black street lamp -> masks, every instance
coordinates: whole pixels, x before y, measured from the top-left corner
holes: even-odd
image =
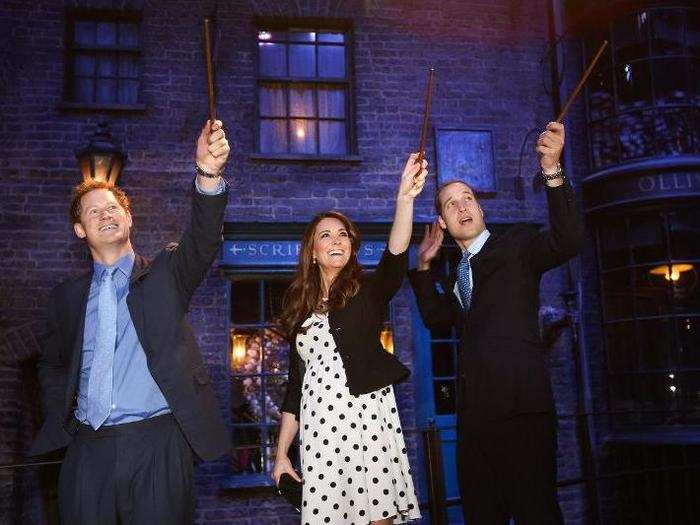
[[[126,161],[126,156],[113,141],[106,122],[103,121],[98,123],[96,132],[92,135],[87,146],[77,152],[76,155],[81,172],[85,181],[92,179],[106,182],[110,185],[115,185]]]

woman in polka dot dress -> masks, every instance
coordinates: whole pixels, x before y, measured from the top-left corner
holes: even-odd
[[[401,285],[407,269],[407,250],[411,235],[414,198],[422,191],[427,172],[425,160],[419,166],[413,153],[406,163],[399,187],[394,221],[387,246],[373,275],[365,279],[357,259],[360,242],[359,231],[348,218],[336,211],[318,214],[307,228],[302,241],[299,265],[295,278],[285,296],[281,325],[293,343],[290,349],[289,382],[285,398],[273,477],[276,483],[284,472],[301,481],[286,454],[298,430],[300,437],[302,492],[302,524],[390,525],[420,518],[419,511],[392,385],[406,378],[409,372],[395,357],[382,349],[378,338],[389,302]]]

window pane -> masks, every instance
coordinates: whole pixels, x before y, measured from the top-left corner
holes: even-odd
[[[74,57],[74,74],[80,76],[90,76],[94,75],[95,67],[95,60],[93,56],[87,55],[79,54]]]
[[[345,57],[345,46],[319,46],[318,50],[319,58],[319,77],[336,78],[345,78],[346,74]]]
[[[284,153],[288,151],[287,121],[280,119],[264,119],[260,121],[260,151],[263,153]]]
[[[290,76],[295,77],[316,77],[316,68],[314,46],[312,45],[301,45],[293,44],[289,46],[289,64]]]
[[[119,76],[122,78],[128,78],[137,79],[139,76],[138,67],[138,63],[136,58],[128,56],[122,56],[119,60]]]
[[[443,328],[439,329],[430,329],[430,337],[432,340],[439,339],[455,339],[454,332],[453,334],[453,329],[449,328]]]
[[[75,77],[74,80],[73,90],[74,100],[78,102],[94,102],[94,78]]]
[[[260,88],[260,116],[279,117],[283,117],[287,116],[287,112],[285,90],[282,84],[271,84]]]
[[[338,43],[342,43],[345,41],[345,37],[343,33],[319,33],[317,37],[319,42]]]
[[[316,116],[315,108],[312,89],[304,87],[290,87],[289,93],[290,95],[290,116],[295,117],[312,117]]]
[[[316,154],[316,126],[314,121],[310,120],[295,119],[290,121],[292,133],[291,134],[291,146],[290,150],[292,153],[311,154]]]
[[[677,319],[677,328],[679,336],[679,362],[681,367],[700,367],[700,316],[688,316],[688,317]]]
[[[345,118],[345,90],[342,88],[329,88],[319,88],[317,92],[319,112],[319,117],[326,118]]]
[[[117,41],[117,34],[116,23],[112,22],[98,22],[96,28],[96,41],[97,45],[104,46],[109,46],[116,45]]]
[[[455,390],[456,392],[455,381],[451,380],[439,380],[434,382],[435,413],[439,415],[455,413]]]
[[[601,265],[603,269],[607,269],[624,266],[630,263],[629,256],[629,246],[627,242],[626,227],[625,221],[621,220],[608,221],[604,226],[599,228],[601,256]]]
[[[646,423],[663,422],[665,416],[662,411],[672,409],[674,405],[674,395],[670,388],[672,384],[666,374],[646,374],[614,377],[610,379],[613,396],[613,410],[631,410],[650,411],[649,413],[627,416],[633,421],[640,423]]]
[[[287,47],[283,44],[278,44],[262,42],[258,44],[259,52],[259,61],[260,75],[265,76],[287,76],[286,69],[285,48]]]
[[[591,76],[588,86],[590,118],[592,120],[614,114],[614,101],[611,69],[607,68],[596,67]]]
[[[632,291],[630,287],[630,274],[629,270],[617,270],[603,275],[603,299],[605,310],[605,317],[607,321],[611,320],[632,317]]]
[[[636,268],[634,271],[636,299],[636,312],[637,316],[651,316],[668,314],[670,311],[670,290],[669,283],[661,272],[666,271],[664,266],[653,265]]]
[[[638,113],[623,115],[619,117],[619,135],[621,160],[626,160],[650,156],[654,155],[654,112],[638,112]]]
[[[700,211],[692,208],[686,208],[671,213],[668,218],[669,222],[671,253],[672,258],[677,259],[696,258],[700,258]]]
[[[100,56],[97,61],[98,67],[98,76],[103,77],[112,77],[112,78],[117,76],[117,62],[114,56]]]
[[[265,413],[265,422],[268,423],[279,424],[281,417],[281,407],[286,392],[287,384],[287,376],[276,377],[272,376],[265,379],[266,390],[265,395],[267,406]]]
[[[315,42],[316,38],[316,33],[307,31],[290,30],[288,34],[288,40],[296,42]]]
[[[689,54],[696,56],[700,56],[700,10],[689,10],[685,12],[687,17],[686,26],[686,49]]]
[[[97,84],[96,101],[100,103],[114,103],[117,99],[117,81],[113,79],[98,79]]]
[[[698,151],[698,146],[697,142],[700,135],[698,131],[700,128],[699,123],[693,119],[693,113],[686,110],[668,110],[658,112],[655,120],[657,151],[657,155],[674,155]]]
[[[694,372],[687,372],[680,374],[680,384],[676,383],[677,388],[676,395],[683,408],[687,412],[685,416],[685,423],[698,423],[700,419],[700,373]]]
[[[663,261],[667,260],[665,239],[663,222],[663,218],[657,213],[638,215],[632,217],[629,224],[628,242],[632,249],[633,260],[636,264],[655,261]]]
[[[643,370],[658,370],[673,367],[676,362],[673,350],[673,341],[672,324],[670,319],[655,319],[651,320],[641,320],[637,322],[638,337],[636,338],[632,334],[632,340],[637,350],[634,354],[638,354],[638,365],[634,369]]]
[[[695,105],[700,104],[700,59],[690,59],[689,82],[689,98],[691,102]]]
[[[431,343],[432,365],[433,377],[455,376],[454,363],[454,343]]]
[[[95,44],[95,23],[88,21],[75,21],[74,28],[74,39],[77,44],[89,46]]]
[[[139,81],[135,80],[120,80],[119,85],[119,103],[124,104],[136,104],[138,101],[138,93]]]
[[[641,12],[617,21],[614,25],[614,34],[613,38],[615,43],[616,61],[619,64],[631,60],[642,58],[648,56],[648,26],[649,18],[647,12]]]
[[[273,322],[281,315],[282,307],[282,302],[283,296],[290,283],[288,280],[269,280],[265,282],[265,322]]]
[[[637,370],[638,366],[638,350],[636,342],[634,323],[633,321],[619,323],[609,324],[605,326],[606,338],[606,347],[609,363],[609,368],[611,372],[616,373]]]
[[[684,11],[680,10],[659,10],[652,13],[652,54],[662,55],[683,54],[683,46],[685,19]]]
[[[138,44],[138,25],[135,23],[131,23],[121,22],[119,25],[119,45],[125,46],[136,47]]]
[[[347,153],[346,134],[346,125],[344,121],[340,122],[336,121],[319,121],[320,142],[319,146],[321,154],[337,154],[341,155]]]
[[[247,324],[260,322],[259,293],[259,285],[258,281],[236,281],[231,284],[231,320],[233,324]]]
[[[673,292],[676,313],[700,313],[700,280],[698,276],[698,264],[677,264],[672,265],[670,284]]]
[[[623,110],[635,107],[642,107],[650,104],[651,100],[649,63],[647,61],[622,64],[617,67],[617,80],[619,109]]]
[[[680,104],[686,101],[688,94],[687,88],[686,73],[688,66],[687,59],[679,58],[672,58],[668,59],[658,59],[654,61],[654,87],[657,104],[662,105]]]
[[[618,162],[618,144],[617,131],[613,123],[606,123],[596,125],[592,125],[590,129],[591,137],[591,145],[594,168],[600,168]]]

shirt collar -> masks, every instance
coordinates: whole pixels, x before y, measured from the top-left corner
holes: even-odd
[[[95,277],[99,280],[101,279],[104,272],[109,268],[116,268],[117,270],[122,272],[125,277],[129,278],[133,269],[135,258],[135,254],[132,249],[126,254],[124,255],[115,262],[115,264],[110,267],[104,265],[93,260],[93,268]]]
[[[472,242],[467,249],[472,257],[473,256],[479,253],[488,239],[490,235],[489,229],[484,229]]]

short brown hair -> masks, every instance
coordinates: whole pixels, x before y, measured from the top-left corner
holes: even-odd
[[[118,202],[125,211],[130,213],[131,211],[129,198],[123,190],[117,186],[112,185],[105,181],[91,179],[85,181],[74,187],[69,211],[71,223],[75,224],[80,222],[81,206],[81,201],[82,197],[91,191],[98,189],[105,189],[111,192],[115,197]]]
[[[478,195],[470,185],[459,179],[452,179],[447,181],[446,181],[439,185],[435,193],[434,202],[434,206],[437,213],[440,217],[442,211],[440,199],[440,192],[448,186],[455,183],[460,183],[464,185],[472,191],[473,196],[478,202]]]

